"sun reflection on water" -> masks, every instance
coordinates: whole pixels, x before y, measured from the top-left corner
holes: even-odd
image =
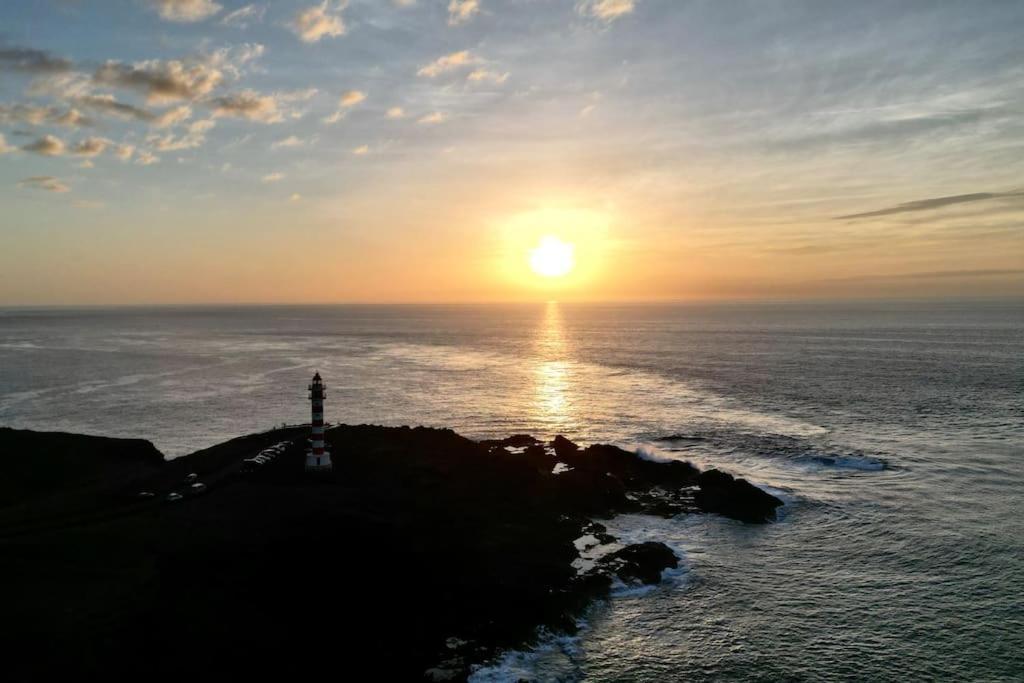
[[[571,432],[576,420],[576,411],[572,393],[574,363],[571,352],[571,345],[565,333],[562,312],[557,302],[548,302],[536,334],[534,370],[535,388],[535,403],[534,408],[536,421],[546,425],[551,433]]]

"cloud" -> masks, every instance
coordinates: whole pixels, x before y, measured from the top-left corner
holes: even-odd
[[[278,97],[274,95],[264,95],[252,90],[245,90],[238,93],[218,97],[211,100],[214,117],[230,117],[241,118],[268,124],[281,122],[285,119],[278,101]]]
[[[281,181],[285,178],[285,174],[280,172],[275,172],[263,176],[261,180],[264,183],[273,183]]]
[[[983,192],[977,193],[938,197],[908,202],[877,210],[834,217],[834,220],[853,220],[891,215],[912,212],[933,210],[953,205],[1011,197],[1024,196],[1024,192],[996,193]]]
[[[892,118],[884,118],[848,126],[822,129],[816,129],[812,126],[800,126],[798,132],[767,140],[765,144],[770,149],[786,152],[837,146],[884,146],[891,149],[894,144],[902,143],[924,136],[949,136],[952,130],[964,130],[971,126],[977,127],[1002,118],[1010,120],[1006,110],[1000,107],[980,108],[938,112]]]
[[[63,113],[52,118],[52,122],[58,125],[69,127],[83,127],[93,125],[93,121],[74,108],[70,108]]]
[[[428,125],[438,124],[446,121],[448,117],[447,114],[440,112],[435,112],[425,115],[418,119],[417,123]]]
[[[224,77],[215,60],[204,59],[187,61],[175,60],[148,60],[131,65],[111,60],[99,67],[93,75],[93,81],[99,84],[132,89],[144,94],[150,104],[180,100],[195,100],[207,95],[223,82]]]
[[[187,23],[202,21],[216,14],[222,9],[221,5],[211,0],[153,0],[152,3],[162,19],[169,21]]]
[[[135,151],[135,146],[128,144],[123,144],[118,146],[114,153],[119,159],[126,162],[130,160]]]
[[[306,141],[303,140],[294,135],[292,135],[277,141],[271,144],[271,149],[290,148],[294,148],[301,147],[306,145]]]
[[[104,138],[94,137],[90,137],[75,144],[71,149],[72,153],[79,156],[94,157],[104,152],[107,148],[113,144],[110,140]]]
[[[0,104],[0,123],[23,123],[31,125],[40,125],[47,123],[69,127],[80,127],[91,126],[94,122],[83,115],[78,110],[73,108],[62,110],[55,107],[18,104],[8,106]]]
[[[400,119],[405,117],[405,113],[402,107],[396,106],[388,109],[386,113],[387,118],[392,119]]]
[[[341,95],[339,99],[338,108],[334,113],[324,118],[323,121],[326,124],[334,124],[345,118],[348,109],[364,101],[367,97],[364,92],[357,90],[349,90]]]
[[[52,114],[52,109],[47,107],[20,104],[8,105],[0,105],[0,122],[5,123],[26,123],[32,125],[39,125],[45,122]]]
[[[119,102],[113,95],[105,94],[103,95],[86,95],[74,98],[75,104],[91,110],[100,112],[124,119],[133,119],[146,122],[152,122],[157,117],[153,113],[130,104]]]
[[[3,134],[0,134],[0,154],[4,154],[9,153],[17,149],[7,144]]]
[[[356,90],[351,90],[346,92],[339,98],[339,107],[351,107],[365,100],[367,95],[364,92]]]
[[[342,110],[338,110],[328,116],[323,118],[322,121],[325,124],[332,125],[344,119],[347,115],[347,111]]]
[[[196,121],[189,125],[185,134],[179,137],[171,135],[161,136],[149,136],[145,141],[156,150],[161,152],[174,151],[197,148],[204,144],[206,140],[205,134],[216,125],[212,118]]]
[[[78,105],[91,110],[102,112],[123,119],[130,119],[148,123],[159,128],[166,128],[183,122],[192,116],[192,108],[188,105],[181,105],[167,110],[158,114],[136,106],[116,100],[114,96],[107,94],[101,95],[88,95],[77,97],[73,100]]]
[[[479,0],[450,0],[448,7],[449,16],[448,21],[449,25],[458,25],[469,21],[473,16],[479,12]]]
[[[860,275],[847,277],[831,278],[827,279],[828,282],[849,282],[872,281],[951,279],[966,278],[1020,276],[1024,276],[1024,269],[977,269],[973,270],[952,270],[917,272],[882,275]]]
[[[39,189],[51,192],[62,193],[70,192],[70,187],[65,184],[58,179],[52,176],[34,176],[25,178],[18,182],[19,187]]]
[[[353,149],[352,154],[361,156],[368,154],[370,150],[369,146],[364,144]]]
[[[635,0],[580,0],[576,5],[576,11],[583,16],[589,16],[606,22],[610,22],[633,12],[635,8]]]
[[[262,22],[266,11],[266,7],[262,5],[249,4],[228,13],[221,19],[220,23],[227,26],[231,26],[244,29],[252,22]]]
[[[245,43],[240,45],[218,49],[206,56],[201,60],[213,68],[222,69],[229,75],[236,79],[242,76],[243,67],[263,56],[266,51],[265,46],[259,43]]]
[[[0,71],[15,71],[33,74],[52,74],[66,72],[72,70],[73,64],[70,60],[55,57],[44,51],[30,48],[10,47],[8,48],[0,48]]]
[[[164,128],[179,124],[189,119],[192,114],[192,109],[187,105],[182,105],[177,107],[170,109],[154,117],[152,123],[159,128]]]
[[[319,5],[312,6],[298,12],[290,25],[291,29],[305,42],[314,43],[325,37],[335,37],[344,35],[346,29],[341,14],[348,2],[341,2],[332,7],[330,2],[326,0]]]
[[[64,154],[66,150],[64,142],[58,138],[52,135],[45,135],[22,147],[23,150],[46,156],[58,156]]]
[[[293,202],[297,202],[301,200],[302,196],[298,193],[294,193],[289,196],[289,201]]]
[[[467,79],[472,82],[480,82],[489,81],[496,84],[503,84],[509,77],[509,72],[500,73],[481,68],[475,70],[468,74]]]
[[[477,59],[468,50],[462,50],[438,58],[432,62],[422,67],[417,71],[418,75],[431,78],[436,77],[444,73],[476,63]]]
[[[146,166],[159,163],[160,158],[148,151],[143,150],[138,152],[135,159],[135,164]]]

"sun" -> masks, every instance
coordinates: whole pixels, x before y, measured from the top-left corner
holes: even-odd
[[[572,271],[575,265],[574,245],[563,241],[557,237],[550,234],[541,238],[540,242],[530,253],[530,266],[535,273],[541,276],[551,278],[562,277]]]

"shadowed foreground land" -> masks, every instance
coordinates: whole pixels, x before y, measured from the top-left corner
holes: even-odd
[[[500,648],[525,644],[539,625],[572,631],[576,614],[608,591],[613,579],[653,582],[677,559],[657,542],[630,546],[607,556],[583,576],[570,565],[578,555],[572,541],[587,533],[612,541],[592,519],[628,511],[667,515],[706,510],[756,522],[771,517],[779,501],[744,482],[714,471],[702,473],[685,463],[653,463],[609,445],[580,449],[561,437],[546,445],[524,436],[477,444],[448,430],[338,426],[326,432],[336,467],[327,476],[303,473],[306,428],[290,428],[242,437],[166,463],[150,442],[0,429],[0,552],[4,558],[0,579],[4,612],[0,635],[8,652],[9,680],[43,680],[58,677],[160,680],[209,679],[249,675],[342,676],[372,669],[378,679],[420,680],[427,671],[463,678],[469,665],[489,658]],[[280,456],[251,472],[243,472],[241,461],[279,442],[288,442]],[[188,496],[187,474],[195,472],[206,491]],[[187,496],[168,503],[166,495],[178,490]]]

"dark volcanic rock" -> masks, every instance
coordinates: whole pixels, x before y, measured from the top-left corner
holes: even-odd
[[[776,508],[783,505],[782,501],[742,479],[736,478],[720,470],[712,469],[700,474],[698,478],[700,489],[694,496],[697,503],[703,510],[722,514],[746,522],[763,522],[774,518]]]
[[[574,443],[562,435],[558,435],[552,440],[551,445],[556,455],[560,458],[573,455],[579,451],[579,447]]]
[[[0,489],[23,497],[0,511],[0,640],[5,646],[5,679],[16,681],[79,679],[167,681],[265,678],[306,679],[329,669],[356,680],[417,680],[441,662],[458,660],[462,669],[507,647],[522,647],[540,626],[572,632],[576,616],[595,598],[607,593],[613,574],[625,581],[654,582],[678,561],[668,548],[655,542],[624,548],[600,563],[599,570],[579,577],[570,563],[578,556],[572,541],[589,532],[610,543],[606,530],[589,519],[628,511],[670,515],[695,508],[692,493],[700,482],[703,507],[753,521],[766,518],[775,500],[747,483],[717,472],[702,474],[685,462],[653,463],[614,446],[580,448],[562,436],[551,441],[554,456],[540,441],[523,435],[479,444],[448,430],[363,426],[336,426],[325,434],[335,465],[332,472],[310,477],[303,468],[307,428],[297,427],[244,436],[166,463],[149,442],[0,430]],[[287,445],[275,459],[250,472],[241,462],[282,441]],[[206,487],[203,495],[188,496],[194,475]],[[466,641],[454,658],[448,642]]]
[[[531,435],[523,434],[517,434],[501,439],[495,439],[487,440],[480,442],[489,445],[493,445],[512,448],[525,448],[534,445],[540,445],[540,441]]]
[[[674,434],[658,437],[657,441],[664,441],[668,442],[679,441],[706,441],[705,437],[696,435]]]
[[[624,582],[631,583],[655,584],[661,581],[662,570],[678,567],[678,559],[672,550],[662,542],[645,542],[638,544],[630,545],[602,558],[599,565],[610,570]]]
[[[163,463],[164,458],[151,442],[139,439],[123,439],[81,435],[58,432],[40,432],[0,428],[0,507],[31,500],[35,500],[78,487],[107,483],[128,476],[134,476],[147,471],[153,471]]]

